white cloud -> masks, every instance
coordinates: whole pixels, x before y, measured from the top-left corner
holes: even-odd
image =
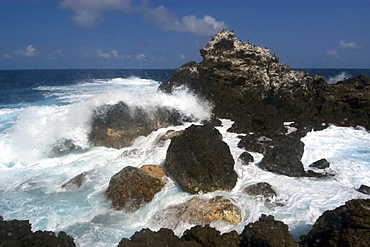
[[[329,55],[333,55],[332,56],[338,55],[338,51],[334,50],[331,50],[327,51],[328,56]]]
[[[38,50],[32,45],[28,45],[30,46],[27,46],[26,50],[18,50],[14,51],[14,55],[16,56],[33,57],[38,55]]]
[[[141,14],[146,22],[153,24],[159,28],[164,30],[173,31],[188,32],[199,35],[212,35],[228,26],[222,21],[217,21],[213,16],[206,15],[202,18],[198,18],[193,15],[184,16],[181,20],[170,10],[163,6],[159,6],[155,8],[150,7],[146,1],[142,1],[142,5],[134,5],[132,0],[64,0],[60,3],[60,7],[74,12],[74,16],[72,18],[77,26],[88,28],[92,28],[103,19],[102,12],[118,11],[122,11],[126,14],[133,13]]]
[[[7,54],[3,54],[3,58],[8,59],[12,59],[13,57],[11,55]]]
[[[144,60],[146,58],[145,54],[141,53],[140,53],[136,55],[136,59],[139,60]]]
[[[98,22],[102,21],[102,17],[100,12],[104,12],[115,11],[119,10],[128,13],[132,10],[131,0],[64,0],[60,3],[60,7],[74,12],[74,16],[72,18],[76,24],[76,25],[87,28],[91,28],[95,26]]]
[[[179,60],[185,60],[186,58],[184,54],[182,52],[178,57]]]
[[[352,42],[345,42],[344,40],[340,40],[339,43],[340,47],[345,48],[353,49],[358,47],[357,46],[356,43]]]

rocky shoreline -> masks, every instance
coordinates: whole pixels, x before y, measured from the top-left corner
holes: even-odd
[[[315,179],[324,179],[334,175],[326,171],[330,164],[324,157],[310,165],[310,170],[305,170],[301,161],[305,144],[300,140],[311,130],[321,130],[332,124],[340,126],[362,126],[370,130],[370,79],[362,75],[333,84],[327,84],[323,77],[309,75],[305,72],[294,71],[287,66],[279,63],[279,59],[268,50],[237,39],[231,30],[222,30],[214,36],[200,52],[204,59],[199,63],[191,61],[176,69],[172,77],[159,86],[159,90],[169,94],[181,87],[185,87],[213,104],[213,118],[201,125],[192,125],[181,132],[167,133],[157,142],[172,139],[163,166],[148,164],[139,169],[128,166],[112,177],[105,195],[115,209],[131,212],[148,202],[161,190],[165,183],[165,175],[175,181],[183,191],[196,195],[191,200],[164,210],[158,217],[167,217],[196,225],[183,233],[182,237],[176,236],[172,230],[163,228],[156,232],[144,228],[129,239],[123,238],[117,246],[367,246],[370,242],[370,199],[358,199],[349,201],[335,209],[326,211],[319,217],[309,233],[296,242],[284,222],[275,220],[273,215],[261,215],[260,220],[248,224],[240,234],[235,231],[222,234],[208,225],[212,222],[219,220],[235,225],[241,222],[240,208],[231,199],[220,196],[206,199],[198,196],[212,191],[230,191],[235,185],[238,177],[234,169],[234,160],[227,145],[216,127],[221,124],[219,119],[231,119],[234,123],[228,131],[243,134],[238,146],[246,151],[238,158],[246,165],[254,159],[249,152],[258,152],[264,156],[258,166],[263,170],[290,177],[309,177]],[[113,105],[103,105],[95,110],[89,137],[92,144],[118,148],[129,146],[136,137],[149,134],[156,129],[194,120],[192,116],[184,116],[172,109],[154,109],[149,112],[139,108],[130,109],[124,102]],[[49,246],[74,246],[73,238],[64,233],[32,232],[28,221],[4,221],[0,217],[0,246],[35,246],[30,244]],[[266,181],[243,188],[243,193],[253,196],[262,196],[267,202],[276,196],[276,191]],[[80,187],[87,175],[83,172],[62,186],[68,188]],[[369,185],[362,185],[358,191],[369,195]]]

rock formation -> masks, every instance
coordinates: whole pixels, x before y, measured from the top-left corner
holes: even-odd
[[[209,192],[217,190],[224,190],[229,191],[236,185],[237,175],[234,169],[234,161],[227,144],[222,141],[222,136],[219,131],[210,125],[199,126],[193,125],[185,129],[181,135],[173,138],[167,152],[165,163],[164,165],[168,173],[179,185],[183,190],[190,193]]]
[[[150,168],[146,167],[141,169],[129,166],[127,166],[120,171],[111,178],[108,188],[105,193],[107,197],[111,202],[113,208],[130,212],[137,210],[142,204],[151,201],[155,194],[159,192],[165,184],[160,177],[159,179],[159,174],[164,174],[164,171],[160,172],[160,168]],[[157,172],[153,172],[154,169]]]
[[[307,236],[302,236],[302,243],[306,246],[334,246],[332,247],[341,246],[368,246],[370,242],[370,199],[364,200],[357,199],[359,200],[352,200],[345,203],[346,204],[333,210],[329,210],[325,212],[320,216]]]
[[[68,235],[64,232],[60,232],[56,234],[50,231],[40,231],[32,232],[31,225],[28,220],[19,220],[3,221],[3,219],[0,215],[0,246],[7,246],[11,247],[22,246],[62,246],[69,247],[76,246],[73,238]]]
[[[331,124],[346,126],[353,126],[360,125],[370,129],[370,106],[368,102],[370,98],[370,79],[361,76],[331,85],[327,84],[324,78],[319,76],[310,76],[305,72],[294,71],[287,66],[279,63],[279,59],[267,49],[255,46],[248,42],[240,42],[231,30],[222,30],[214,36],[206,46],[200,52],[203,59],[200,63],[189,62],[178,68],[169,80],[161,84],[159,88],[170,94],[176,87],[185,86],[214,104],[214,113],[216,117],[232,119],[235,123],[230,131],[249,134],[242,138],[239,146],[249,151],[259,152],[268,156],[274,146],[280,145],[281,150],[273,150],[270,156],[282,152],[280,157],[286,154],[290,156],[284,160],[291,165],[289,169],[281,168],[276,169],[270,168],[275,164],[268,165],[265,169],[290,176],[316,176],[313,172],[305,173],[300,163],[301,145],[294,147],[299,139],[313,128],[321,129]],[[285,122],[293,122],[297,131],[293,134],[288,134]],[[286,139],[287,134],[293,138]],[[284,144],[279,143],[285,138]],[[291,147],[298,150],[293,152]]]
[[[122,101],[113,105],[104,105],[95,109],[92,120],[92,126],[89,138],[93,145],[97,145],[118,148],[126,147],[131,145],[134,139],[140,136],[145,136],[160,128],[181,124],[183,119],[180,113],[175,110],[163,108],[147,109],[136,107],[130,107]]]
[[[235,225],[241,222],[242,218],[241,209],[231,200],[221,196],[217,196],[212,198],[208,199],[207,198],[195,197],[186,202],[179,204],[171,206],[158,213],[154,218],[154,222],[162,222],[163,227],[174,229],[181,223],[186,223],[194,225],[200,225],[204,226],[216,221],[223,221],[229,224]]]

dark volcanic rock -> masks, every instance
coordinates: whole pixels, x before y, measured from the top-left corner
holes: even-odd
[[[186,86],[202,97],[210,101],[214,106],[214,114],[220,118],[228,118],[236,121],[230,131],[249,134],[242,139],[240,144],[245,150],[259,152],[264,154],[279,142],[279,138],[288,133],[283,123],[293,121],[297,129],[297,135],[303,136],[309,131],[322,129],[331,124],[346,126],[363,126],[370,130],[370,79],[362,76],[333,84],[327,84],[324,78],[319,76],[310,77],[308,73],[291,70],[288,66],[279,63],[279,59],[267,49],[255,46],[248,42],[242,42],[237,39],[232,31],[222,30],[214,36],[200,52],[203,58],[200,63],[192,62],[187,63],[177,69],[169,80],[161,84],[159,88],[164,91],[170,93],[178,86]],[[291,172],[301,173],[300,165]],[[261,136],[271,141],[260,141]],[[290,152],[292,150],[288,149],[280,151]]]
[[[107,190],[105,193],[107,197],[111,202],[113,208],[118,209],[122,209],[131,212],[136,210],[144,203],[151,201],[155,194],[159,192],[162,188],[164,186],[164,182],[159,178],[150,175],[146,172],[138,168],[127,166],[118,173],[114,175],[111,179]]]
[[[289,247],[300,246],[294,240],[292,235],[288,232],[288,225],[287,225],[280,221],[276,221],[272,215],[267,216],[262,214],[259,221],[252,223],[248,224],[244,229],[240,236],[241,241],[239,245],[245,247],[264,246],[285,247]]]
[[[261,183],[254,184],[247,187],[243,189],[243,192],[247,194],[252,196],[256,196],[260,195],[266,197],[266,198],[270,197],[274,197],[276,196],[276,192],[275,191],[269,183],[263,182],[259,182]]]
[[[254,161],[254,160],[253,156],[248,152],[244,151],[246,152],[244,152],[237,158],[240,160],[241,160],[243,165],[249,165],[247,164]]]
[[[301,160],[304,150],[304,144],[299,140],[291,138],[286,138],[286,140],[282,141],[266,153],[259,165],[263,169],[272,172],[289,176],[303,176],[305,172]]]
[[[320,169],[324,169],[329,168],[330,164],[326,159],[321,159],[317,161],[316,161],[308,166],[311,167]]]
[[[28,220],[21,220],[3,221],[0,216],[0,246],[14,247],[23,246],[58,246],[68,247],[71,246],[76,246],[73,238],[68,235],[64,232],[59,232],[58,235],[53,232],[49,231],[41,231],[31,232],[31,225]]]
[[[130,239],[124,238],[119,243],[118,247],[161,247],[165,246],[172,247],[198,247],[202,246],[193,241],[190,243],[184,243],[174,234],[172,230],[162,228],[158,232],[154,232],[149,229],[143,229],[140,231],[136,232],[132,235]]]
[[[82,148],[74,143],[74,141],[70,139],[60,139],[62,140],[58,140],[53,146],[49,155],[51,157],[59,157],[70,153],[74,151],[81,150]]]
[[[136,107],[130,107],[122,101],[114,105],[104,105],[97,108],[94,112],[92,120],[92,128],[89,137],[90,141],[95,145],[100,145],[109,147],[120,148],[131,145],[133,140],[140,136],[145,136],[158,129],[164,127],[181,124],[182,117],[180,113],[174,110],[163,108],[147,109]]]
[[[307,236],[302,236],[302,243],[306,246],[334,246],[332,247],[341,246],[368,246],[370,242],[370,199],[358,199],[346,202],[345,205],[339,207],[333,210],[329,210],[325,212],[320,216]]]
[[[182,240],[186,241],[195,242],[200,244],[200,246],[209,247],[239,247],[239,236],[236,231],[232,231],[227,233],[222,234],[216,229],[212,228],[208,225],[203,227],[199,226],[192,227],[190,230],[186,230],[181,238]]]
[[[365,194],[369,194],[370,196],[370,187],[366,185],[361,185],[359,189],[357,190],[360,192]]]
[[[217,190],[224,190],[229,191],[234,187],[237,179],[237,175],[234,169],[234,161],[227,144],[222,141],[222,136],[217,129],[211,126],[201,126],[193,125],[185,129],[180,136],[173,138],[167,152],[165,163],[168,174],[174,178],[179,185],[184,191],[192,193],[205,192],[211,192]]]

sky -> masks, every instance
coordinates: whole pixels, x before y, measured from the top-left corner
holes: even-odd
[[[226,28],[234,31],[236,37],[243,41],[249,40],[252,44],[270,49],[272,54],[276,54],[282,62],[293,68],[370,68],[370,0],[0,0],[0,70],[17,69],[174,69],[191,60],[201,61],[199,50],[204,47],[214,34]]]

